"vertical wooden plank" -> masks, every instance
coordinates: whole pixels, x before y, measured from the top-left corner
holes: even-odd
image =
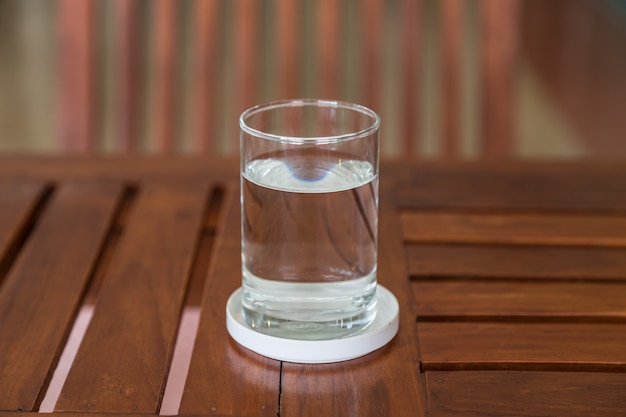
[[[316,14],[317,22],[317,29],[316,31],[317,37],[315,45],[317,50],[317,60],[319,64],[318,71],[317,90],[320,98],[325,99],[339,99],[339,65],[340,52],[339,48],[340,42],[339,36],[340,32],[340,2],[333,0],[321,0],[317,2],[318,9]]]
[[[382,67],[381,60],[383,55],[382,51],[383,43],[383,34],[384,2],[381,0],[364,0],[361,9],[362,16],[361,29],[362,36],[361,43],[363,50],[363,59],[362,68],[365,74],[362,87],[364,92],[363,104],[380,114],[382,109],[381,96],[380,92],[382,81]]]
[[[114,19],[115,68],[115,85],[117,110],[116,131],[118,136],[116,140],[116,151],[123,153],[137,150],[139,130],[139,90],[138,85],[139,77],[139,53],[137,39],[137,25],[138,13],[136,0],[114,0],[112,3]]]
[[[73,153],[85,153],[93,149],[94,138],[93,126],[94,108],[93,85],[93,40],[92,27],[94,2],[90,0],[76,2],[72,0],[57,0],[56,5],[56,26],[59,55],[58,59],[59,93],[59,119],[61,146],[63,151]]]
[[[241,285],[241,256],[240,211],[236,185],[231,183],[225,193],[225,203],[221,212],[222,220],[219,225],[216,247],[203,298],[199,327],[179,414],[208,414],[275,417],[278,413],[278,407],[280,375],[280,362],[260,356],[240,346],[229,337],[226,328],[226,315],[225,308],[228,297]]]
[[[396,210],[388,194],[382,195],[379,222],[379,256],[378,275],[380,284],[386,286],[397,298],[400,305],[400,328],[396,337],[386,346],[364,357],[338,364],[321,365],[283,364],[283,372],[281,398],[281,416],[341,416],[352,415],[377,417],[382,416],[424,416],[427,412],[427,405],[424,379],[421,373],[417,334],[415,324],[416,312],[404,259],[402,255],[403,250]]]
[[[401,133],[404,139],[404,145],[400,148],[409,157],[415,156],[418,145],[418,136],[421,114],[421,109],[418,91],[422,91],[418,82],[421,78],[420,61],[421,49],[421,16],[422,0],[403,0],[401,4],[401,14],[400,21],[401,27],[399,31],[401,38],[400,43],[403,48],[403,71],[404,87],[402,92],[404,108],[402,108],[404,125]]]
[[[441,17],[442,57],[442,84],[441,89],[443,98],[441,116],[441,129],[443,142],[442,151],[444,157],[448,158],[458,156],[461,127],[460,123],[461,95],[460,81],[461,73],[465,70],[461,65],[461,42],[463,33],[462,20],[464,0],[443,0],[440,2],[441,8]]]
[[[299,91],[297,84],[300,78],[298,76],[301,70],[297,58],[299,36],[297,28],[298,16],[298,7],[301,2],[297,0],[281,0],[274,2],[276,27],[277,69],[277,71],[274,77],[278,85],[276,94],[278,99],[283,99],[296,98],[297,91]]]
[[[213,151],[212,145],[215,141],[213,137],[216,131],[214,126],[215,114],[218,110],[216,95],[218,83],[216,59],[218,35],[216,28],[217,24],[217,10],[218,2],[214,0],[197,0],[192,2],[193,38],[192,42],[193,60],[192,109],[193,113],[192,150],[202,152]]]
[[[128,220],[125,233],[109,266],[97,299],[94,315],[56,406],[56,411],[156,412],[163,392],[192,261],[203,218],[207,196],[207,185],[201,182],[146,183],[140,190],[134,208]]]
[[[46,382],[59,355],[98,255],[113,216],[122,187],[112,184],[64,184],[53,197],[46,211],[17,259],[0,291],[0,410],[35,410],[44,393]]]
[[[520,23],[520,5],[519,0],[480,0],[480,10],[482,29],[482,70],[483,100],[482,111],[484,154],[489,157],[497,157],[508,156],[512,155],[514,138],[515,91],[516,71],[518,63],[518,42]]]
[[[158,152],[170,152],[175,150],[174,135],[174,129],[176,121],[177,107],[174,102],[175,77],[177,68],[175,43],[177,24],[177,4],[175,0],[156,0],[152,2],[154,9],[154,56],[153,60],[155,99],[155,114],[151,121],[155,124],[154,150]]]
[[[261,79],[258,75],[262,73],[257,66],[258,65],[256,52],[258,49],[257,40],[258,42],[257,27],[260,19],[259,10],[260,1],[255,0],[236,0],[234,3],[234,19],[233,23],[235,30],[235,40],[234,44],[235,50],[236,85],[237,97],[237,116],[244,110],[254,104],[257,97],[258,87]]]

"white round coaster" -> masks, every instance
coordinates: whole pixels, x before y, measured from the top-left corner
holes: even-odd
[[[398,331],[399,323],[399,307],[398,302],[394,295],[383,286],[377,285],[377,313],[373,323],[362,331],[340,339],[324,340],[299,340],[276,337],[261,333],[250,328],[244,321],[241,303],[242,288],[237,289],[230,297],[226,305],[227,319],[227,329],[231,337],[239,344],[263,356],[283,361],[301,363],[327,363],[344,361],[366,355],[380,348],[392,340]]]

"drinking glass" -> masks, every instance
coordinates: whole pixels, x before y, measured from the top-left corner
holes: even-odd
[[[240,117],[241,220],[242,234],[242,303],[244,320],[249,327],[261,333],[289,339],[318,340],[342,338],[363,330],[374,320],[376,314],[379,145],[379,116],[367,107],[345,102],[304,99],[272,102],[247,109]]]

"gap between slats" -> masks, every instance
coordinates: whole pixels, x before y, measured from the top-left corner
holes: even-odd
[[[54,192],[54,185],[48,184],[43,187],[29,213],[25,216],[25,220],[15,233],[11,241],[8,242],[4,253],[0,253],[0,285],[0,289],[5,278],[22,249],[26,243],[32,231],[36,226],[37,222],[44,211]]]
[[[108,265],[123,232],[124,225],[137,193],[137,186],[130,186],[125,187],[108,233],[99,257],[95,265],[83,300],[83,304],[79,310],[60,358],[39,408],[39,413],[52,413],[65,381],[93,315],[97,294],[105,274]]]
[[[191,358],[192,350],[197,332],[200,313],[200,299],[211,258],[213,243],[223,197],[223,189],[215,186],[209,195],[202,228],[197,245],[195,258],[184,306],[179,323],[179,329],[160,410],[160,415],[175,415],[178,411]],[[139,189],[135,185],[126,187],[108,236],[99,259],[96,265],[82,305],[75,320],[66,344],[39,409],[39,413],[52,413],[80,346],[94,313],[98,292],[106,273],[107,267],[124,232],[125,224]]]
[[[425,211],[401,212],[404,236],[405,240],[412,243],[429,242],[491,244],[540,245],[626,247],[626,216],[605,216],[589,214],[507,213],[489,213]]]

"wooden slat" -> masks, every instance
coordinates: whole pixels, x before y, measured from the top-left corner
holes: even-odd
[[[176,120],[178,107],[175,102],[175,81],[177,64],[176,37],[178,4],[173,0],[158,0],[152,2],[154,9],[154,57],[152,63],[154,74],[154,81],[153,86],[155,93],[154,99],[155,111],[154,115],[151,119],[155,125],[153,143],[156,152],[171,152],[175,150],[174,140]]]
[[[400,230],[390,202],[384,194],[381,198],[379,249],[379,262],[378,270],[379,282],[393,292],[400,304],[400,329],[394,340],[390,344],[369,355],[337,365],[304,365],[284,363],[281,396],[281,416],[345,416],[349,415],[368,416],[425,416],[427,406],[423,376],[420,372],[416,330],[414,321],[416,316],[408,282],[405,261],[401,258],[402,248]]]
[[[236,80],[233,85],[237,99],[236,105],[237,117],[245,109],[257,103],[255,101],[257,96],[260,77],[255,76],[260,73],[258,66],[259,64],[257,57],[259,35],[257,31],[260,1],[252,0],[238,0],[233,3],[234,9],[234,19],[232,23],[235,30],[234,49],[235,47],[235,70]]]
[[[463,0],[442,0],[440,4],[441,10],[442,63],[441,67],[442,73],[442,112],[441,123],[443,156],[448,158],[457,156],[461,130],[461,119],[460,115],[461,109],[461,74],[464,69],[461,65],[461,55],[462,47],[461,42],[464,30],[462,26]]]
[[[613,417],[626,415],[626,375],[609,373],[532,372],[479,372],[470,371],[466,372],[427,372],[426,376],[430,395],[430,417],[482,417],[491,415],[529,417],[566,416],[577,417],[595,416],[600,417]]]
[[[34,182],[24,182],[20,183],[10,182],[0,182],[0,288],[16,252],[19,248],[17,246],[27,227],[29,219],[32,215],[39,200],[41,199],[44,188],[43,184]]]
[[[598,246],[607,246],[626,247],[626,216],[523,214],[514,213],[486,214],[427,212],[408,211],[401,214],[405,241],[414,242],[440,242],[497,244],[539,245]]]
[[[117,136],[116,151],[123,153],[137,150],[139,138],[140,116],[138,109],[140,101],[139,80],[140,71],[139,60],[140,54],[137,36],[138,1],[134,0],[116,0],[111,3],[115,20],[114,24],[115,50],[115,70],[116,112],[117,116],[116,127]]]
[[[194,180],[192,179],[219,180],[238,178],[239,174],[239,165],[233,158],[220,158],[207,160],[206,155],[197,157],[164,155],[145,157],[85,157],[77,158],[69,156],[61,156],[52,158],[33,155],[26,157],[14,158],[0,155],[0,176],[7,178],[19,178],[23,180],[48,181],[62,181],[79,179],[84,180],[96,180],[105,179],[138,182],[146,180],[169,179]]]
[[[216,95],[218,85],[216,81],[217,73],[217,42],[219,38],[216,28],[218,2],[213,0],[200,0],[192,2],[193,36],[193,69],[194,73],[193,78],[197,84],[192,87],[193,113],[193,126],[192,147],[194,151],[206,152],[212,148],[215,121],[214,114],[217,110],[218,101],[214,99]]]
[[[518,52],[519,48],[518,42],[521,13],[520,0],[480,0],[479,5],[482,34],[481,49],[481,83],[483,92],[482,101],[482,128],[483,154],[488,157],[510,156],[513,150],[513,142],[515,133],[514,122],[517,83],[516,72],[519,62]]]
[[[58,34],[58,63],[59,91],[64,92],[59,97],[59,120],[61,147],[64,152],[73,153],[85,153],[93,149],[94,138],[93,117],[94,113],[93,72],[93,38],[92,29],[94,1],[82,1],[77,3],[71,0],[60,0],[56,3],[56,22]]]
[[[503,246],[479,245],[448,245],[424,244],[408,246],[407,251],[410,275],[414,277],[441,277],[513,279],[518,278],[539,279],[626,280],[626,248],[563,247]]]
[[[619,321],[626,322],[626,283],[582,283],[522,282],[444,281],[419,281],[413,283],[413,292],[418,308],[418,320],[486,320],[527,320],[531,319],[540,320],[553,319],[579,321]]]
[[[340,33],[340,13],[341,3],[334,0],[320,0],[316,2],[318,7],[317,12],[316,42],[317,56],[317,62],[319,63],[317,91],[321,99],[339,99],[339,93],[340,45],[341,44]]]
[[[626,324],[544,323],[472,323],[418,323],[418,328],[422,367],[425,371],[434,370],[469,370],[484,369],[523,370],[614,371],[624,372],[626,368]]]
[[[359,43],[362,48],[363,60],[360,67],[364,73],[362,89],[366,93],[361,104],[365,105],[379,114],[382,114],[382,104],[380,88],[382,84],[382,66],[384,27],[384,14],[385,16],[384,3],[382,0],[364,0],[361,8],[362,18],[361,26],[361,37]]]
[[[34,410],[42,396],[46,381],[59,355],[84,291],[110,224],[121,188],[112,184],[64,184],[56,192],[5,281],[0,292],[0,395],[0,410]]]
[[[483,161],[479,163],[453,164],[423,164],[409,168],[402,164],[387,164],[381,172],[381,180],[385,175],[394,178],[394,183],[389,185],[396,190],[394,194],[399,205],[404,208],[454,209],[535,211],[542,210],[551,210],[556,212],[609,211],[624,213],[626,209],[626,166],[623,162],[589,163],[574,164],[564,163],[490,164]]]
[[[401,26],[399,30],[400,38],[399,43],[402,47],[403,53],[402,73],[404,88],[402,89],[403,105],[401,111],[404,111],[402,136],[405,145],[400,148],[410,157],[415,156],[418,143],[418,135],[420,123],[420,113],[421,107],[417,92],[422,88],[418,81],[421,77],[420,62],[419,58],[422,51],[420,32],[422,28],[421,22],[422,12],[422,0],[403,0],[400,5],[401,15],[399,22]]]
[[[236,184],[231,183],[225,194],[216,247],[203,298],[198,332],[185,388],[180,408],[180,414],[207,414],[250,416],[276,416],[278,412],[280,369],[280,362],[262,357],[241,347],[231,339],[226,330],[226,318],[225,305],[230,294],[241,285],[241,245],[239,201]]]
[[[111,261],[98,296],[94,315],[56,406],[57,411],[157,412],[164,387],[184,296],[207,199],[207,185],[203,182],[180,182],[144,184],[140,190],[115,255]]]
[[[299,91],[297,84],[299,80],[298,74],[300,74],[301,69],[297,58],[298,46],[300,42],[298,30],[298,10],[301,6],[301,2],[297,0],[284,0],[274,2],[275,14],[276,35],[275,36],[276,42],[277,72],[276,70],[277,99],[287,99],[296,98]]]

